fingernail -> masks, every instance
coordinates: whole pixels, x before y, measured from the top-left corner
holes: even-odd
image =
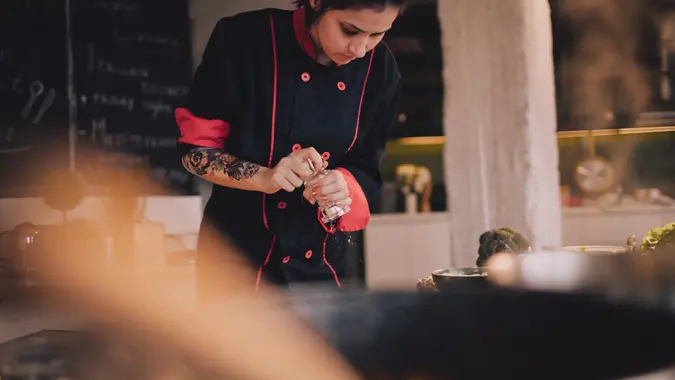
[[[311,194],[314,198],[315,197],[318,195],[318,192],[316,191],[312,191]]]

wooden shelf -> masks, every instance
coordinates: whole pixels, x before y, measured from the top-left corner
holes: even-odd
[[[590,131],[591,136],[603,136],[626,135],[640,134],[659,133],[675,132],[675,126],[664,126],[660,127],[640,127],[632,128],[610,129],[601,129],[589,131],[585,130],[569,131],[559,131],[557,134],[559,139],[572,138],[582,138],[588,136]],[[419,146],[424,145],[443,145],[445,142],[445,136],[426,136],[424,137],[409,137],[391,140],[388,144],[395,145],[403,145],[408,146],[415,145]]]

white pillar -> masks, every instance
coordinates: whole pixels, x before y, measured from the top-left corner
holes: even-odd
[[[559,184],[550,8],[546,0],[439,0],[439,17],[441,22],[445,88],[444,125],[446,140],[444,166],[452,224],[453,245],[452,266],[475,266],[479,235],[488,229],[506,226],[514,228],[532,240],[534,248],[561,245],[561,214]]]

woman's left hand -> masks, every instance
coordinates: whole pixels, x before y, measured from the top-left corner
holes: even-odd
[[[344,206],[351,204],[351,200],[348,187],[343,175],[340,171],[334,170],[330,170],[327,174],[320,179],[316,179],[307,183],[304,190],[303,195],[310,203],[315,204],[319,201],[319,204],[329,203]]]

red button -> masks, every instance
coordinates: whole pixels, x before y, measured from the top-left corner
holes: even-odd
[[[322,159],[327,161],[330,157],[330,153],[329,152],[325,152],[321,154],[322,158]]]
[[[305,255],[306,258],[309,259],[311,258],[313,253],[312,250],[308,250]]]
[[[294,144],[291,151],[296,152],[302,149],[300,144]]]
[[[305,72],[304,71],[301,75],[301,80],[304,82],[309,82],[311,78],[309,73]]]
[[[277,206],[278,208],[283,210],[284,209],[287,207],[287,203],[285,202],[279,202]]]
[[[346,86],[344,82],[341,81],[337,83],[337,87],[340,91],[344,91],[346,88]]]
[[[282,262],[284,263],[288,263],[290,260],[290,256],[287,256],[283,258]]]

